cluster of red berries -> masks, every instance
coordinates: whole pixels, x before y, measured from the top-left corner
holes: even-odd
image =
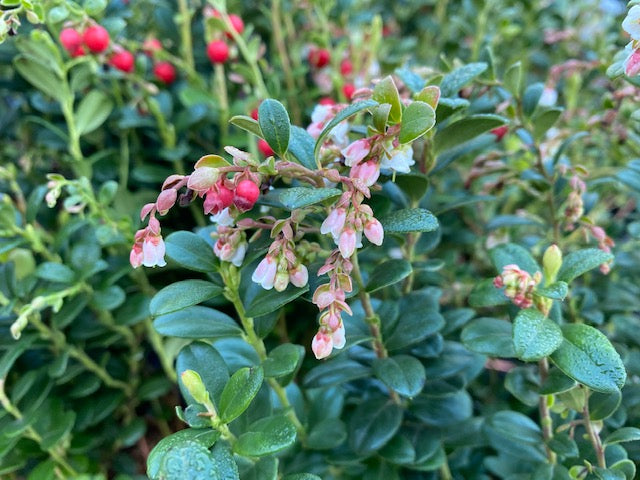
[[[229,58],[230,52],[229,46],[225,40],[218,39],[214,39],[207,44],[207,56],[213,64],[221,64],[226,63]],[[229,20],[233,29],[240,35],[244,30],[244,22],[237,14],[229,14]],[[209,11],[205,11],[205,16],[211,16],[219,19],[221,16],[220,12],[213,10]],[[226,34],[227,39],[232,39],[233,35],[227,31]]]
[[[247,179],[239,181],[235,188],[228,188],[228,182],[219,181],[205,193],[204,210],[204,214],[218,214],[224,209],[230,207],[233,203],[240,212],[245,212],[253,208],[260,194],[260,189],[256,183]]]
[[[330,64],[331,58],[331,52],[327,49],[313,46],[309,51],[307,58],[309,65],[315,69],[321,69]],[[343,78],[346,78],[352,75],[353,71],[353,63],[348,59],[343,59],[340,64],[340,72]],[[356,88],[353,83],[347,82],[342,86],[342,91],[347,100],[351,100]]]
[[[82,33],[71,27],[64,28],[60,33],[59,38],[60,42],[73,58],[86,55],[85,47],[93,54],[103,53],[108,49],[111,40],[108,31],[100,25],[92,25],[85,29]],[[120,71],[131,74],[135,68],[135,54],[119,46],[115,46],[109,58],[109,64]],[[153,73],[157,80],[166,84],[170,84],[174,82],[177,76],[175,68],[171,63],[165,61],[155,62]],[[147,39],[143,45],[143,50],[147,55],[152,56],[163,48],[160,41],[156,39]]]

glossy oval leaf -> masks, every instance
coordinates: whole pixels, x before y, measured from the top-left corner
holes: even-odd
[[[193,404],[197,403],[190,394],[183,384],[181,378],[181,374],[187,370],[192,370],[198,373],[206,389],[209,393],[213,401],[217,402],[229,378],[228,368],[222,357],[214,347],[204,342],[193,342],[180,350],[176,360],[176,371],[178,378],[178,384],[182,394],[189,404]]]
[[[491,250],[489,253],[490,258],[498,273],[502,273],[504,266],[511,264],[515,264],[532,275],[541,270],[537,263],[526,249],[519,245],[511,243],[507,243],[499,245]]]
[[[196,305],[221,294],[223,289],[217,285],[203,280],[192,279],[177,282],[163,288],[152,298],[149,308],[152,316],[158,316],[177,311],[189,306]]]
[[[286,416],[278,415],[261,419],[249,426],[246,431],[238,439],[233,448],[236,454],[252,457],[259,457],[276,453],[292,445],[296,439],[296,428]]]
[[[436,230],[439,226],[437,218],[432,213],[427,210],[419,208],[407,209],[398,210],[388,215],[380,220],[383,226],[385,233],[397,233],[402,234],[416,232],[428,232]]]
[[[569,283],[576,278],[593,269],[598,267],[602,264],[611,261],[614,255],[595,248],[589,248],[569,253],[563,260],[562,265],[558,273],[557,279]]]
[[[445,97],[449,97],[456,96],[459,90],[463,87],[468,84],[481,74],[488,68],[488,64],[483,62],[479,62],[475,63],[471,63],[457,68],[444,76],[440,85],[441,94]]]
[[[255,135],[260,138],[263,138],[263,134],[259,124],[256,120],[248,116],[242,115],[234,116],[228,122],[242,129]]]
[[[398,139],[400,143],[409,143],[424,135],[434,127],[436,119],[434,110],[431,106],[424,102],[418,101],[413,101],[405,110],[402,116],[402,123]]]
[[[197,339],[208,338],[212,339],[226,337],[241,336],[242,330],[231,317],[224,313],[211,308],[200,306],[191,306],[172,313],[161,315],[156,318],[153,323],[155,330],[162,335],[183,338]]]
[[[391,105],[389,113],[389,120],[393,123],[398,123],[402,118],[402,105],[397,87],[391,76],[387,76],[378,82],[375,86],[373,92],[372,99],[381,104],[387,104]]]
[[[298,368],[304,356],[305,350],[301,345],[288,344],[284,344],[278,346],[272,350],[263,362],[264,373],[265,377],[279,378],[292,373]]]
[[[550,355],[562,344],[563,338],[561,329],[556,323],[546,317],[536,309],[531,308],[529,309],[520,310],[514,321],[513,328],[513,342],[516,356],[523,361],[536,361]]]
[[[487,318],[483,317],[472,321],[461,331],[461,340],[464,345],[474,352],[494,357],[511,358],[516,356],[513,343],[513,333],[512,325],[506,321],[493,318]]]
[[[437,132],[434,138],[435,150],[438,152],[444,152],[469,141],[482,134],[488,131],[508,123],[507,118],[492,114],[476,114],[467,117],[448,125]]]
[[[106,94],[99,90],[92,90],[85,95],[78,105],[75,115],[75,120],[78,132],[81,135],[92,132],[103,124],[109,116],[114,107],[113,102]]]
[[[624,386],[626,379],[626,373],[624,365],[619,355],[605,335],[593,327],[583,324],[570,324],[562,327],[564,340],[560,347],[552,354],[551,359],[566,375],[596,391],[607,393],[617,391]]]
[[[217,268],[217,262],[211,246],[201,237],[191,232],[183,231],[179,231],[171,234],[165,239],[166,253],[167,257],[184,268],[191,270],[202,272],[214,272]]]
[[[279,292],[274,289],[270,290],[261,289],[246,308],[246,314],[251,317],[257,317],[266,315],[277,310],[283,306],[291,302],[308,291],[309,289],[308,285],[302,288],[298,288],[290,284],[284,292]]]
[[[426,378],[425,370],[421,362],[415,358],[407,355],[399,355],[394,357],[380,358],[373,361],[373,371],[378,378],[390,388],[394,390],[401,395],[408,397],[413,397],[422,391]]]
[[[219,405],[219,413],[222,421],[226,423],[230,422],[242,414],[249,406],[261,387],[264,379],[264,375],[262,367],[259,366],[255,367],[245,367],[240,369],[233,374],[221,394]]]
[[[282,158],[288,149],[291,133],[291,127],[288,113],[282,104],[276,100],[272,99],[266,99],[260,105],[258,111],[259,113],[258,122],[264,138],[272,149]]]
[[[361,403],[356,409],[352,415],[349,424],[349,440],[354,451],[359,455],[366,456],[371,454],[378,450],[383,446],[395,435],[401,424],[403,415],[403,411],[400,407],[386,398],[375,398]]]
[[[291,134],[288,151],[298,160],[298,162],[307,168],[314,170],[317,168],[314,155],[315,139],[304,129],[297,126],[291,126]]]
[[[401,281],[407,277],[412,273],[411,263],[403,259],[393,259],[385,262],[377,266],[373,271],[366,286],[366,291],[371,293]]]
[[[220,435],[217,431],[210,429],[190,429],[181,430],[164,438],[159,441],[149,454],[147,461],[147,475],[152,479],[158,478],[164,457],[170,450],[188,442],[196,442],[207,448],[211,447],[216,441]]]

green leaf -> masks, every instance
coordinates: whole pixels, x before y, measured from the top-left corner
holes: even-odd
[[[326,386],[336,385],[361,378],[369,377],[371,373],[371,369],[353,360],[336,357],[325,362],[315,367],[307,373],[304,379],[304,386],[308,388],[316,388]]]
[[[443,152],[473,139],[481,134],[505,124],[509,122],[506,118],[492,114],[477,114],[466,117],[443,128],[436,133],[434,139],[435,148],[436,152]]]
[[[412,271],[411,263],[406,260],[402,259],[394,259],[385,262],[377,266],[373,271],[366,286],[366,291],[370,293],[399,282],[410,275]]]
[[[325,450],[334,449],[343,443],[347,438],[347,434],[346,427],[343,421],[337,418],[325,418],[313,426],[309,432],[305,446],[315,450]]]
[[[564,340],[560,347],[552,354],[551,359],[566,375],[596,391],[607,393],[616,391],[624,386],[626,379],[626,371],[619,355],[605,335],[593,327],[582,324],[570,324],[562,327]]]
[[[439,289],[427,288],[413,292],[400,298],[399,307],[400,315],[396,324],[388,326],[383,318],[383,335],[385,346],[390,351],[401,349],[421,341],[445,327],[445,321],[443,317],[438,311]]]
[[[509,322],[493,318],[487,318],[483,317],[472,321],[461,331],[461,340],[464,345],[471,350],[478,353],[494,357],[511,358],[516,356],[513,343],[513,330],[512,326]]]
[[[415,399],[409,408],[410,412],[427,425],[442,428],[452,426],[470,418],[473,410],[471,396],[463,389],[453,393],[442,395],[435,395],[421,394]]]
[[[589,408],[589,419],[596,421],[603,420],[609,417],[615,413],[620,405],[622,398],[621,392],[617,391],[610,393],[592,392],[589,396],[588,400]]]
[[[21,76],[25,78],[30,83],[39,90],[50,97],[61,103],[65,102],[66,96],[66,91],[60,85],[62,81],[50,68],[26,55],[17,55],[13,61],[15,68]]]
[[[349,424],[349,440],[353,449],[358,455],[367,456],[377,451],[389,441],[395,434],[401,425],[403,414],[402,408],[385,398],[375,398],[362,402],[356,409],[351,416]]]
[[[536,361],[552,354],[562,343],[563,340],[561,328],[553,321],[545,317],[542,313],[535,309],[531,309],[520,310],[514,321],[513,328],[513,340],[516,356],[523,361]]]
[[[625,442],[636,441],[640,440],[640,428],[630,427],[623,427],[618,429],[610,435],[606,437],[603,443],[606,445],[610,445]]]
[[[395,184],[402,189],[412,202],[419,202],[424,196],[429,186],[429,177],[423,174],[414,172],[407,174],[396,174]]]
[[[436,230],[439,226],[437,218],[430,212],[424,209],[418,208],[413,209],[406,209],[398,210],[388,215],[380,220],[383,226],[385,233],[397,233],[402,234],[416,232],[430,232]]]
[[[213,401],[217,402],[229,378],[227,365],[216,349],[212,346],[203,342],[194,342],[181,349],[177,357],[176,364],[176,371],[178,378],[178,383],[182,394],[189,404],[197,403],[190,394],[183,384],[181,378],[181,374],[187,370],[192,370],[198,373],[206,389],[209,393]]]
[[[282,479],[284,480],[323,480],[318,476],[314,474],[306,473],[296,473],[298,474],[293,474],[287,475]]]
[[[544,83],[535,83],[527,87],[523,95],[523,111],[526,116],[531,116],[535,110],[543,93],[544,87]]]
[[[276,189],[269,192],[263,197],[268,203],[272,198],[274,204],[290,210],[307,207],[338,196],[342,194],[342,191],[336,188],[319,188],[297,187]]]
[[[264,373],[265,377],[272,378],[278,378],[292,373],[300,366],[306,350],[300,345],[288,344],[284,344],[278,346],[271,351],[268,356],[263,362]]]
[[[587,272],[597,267],[603,263],[607,263],[613,259],[613,255],[598,249],[590,248],[569,253],[563,260],[562,265],[558,273],[557,278],[568,283]]]
[[[147,475],[152,479],[158,478],[164,457],[170,450],[187,442],[196,442],[207,448],[211,447],[216,441],[220,434],[216,430],[208,429],[185,429],[172,434],[160,440],[152,450],[147,459]]]
[[[76,273],[67,266],[63,264],[52,262],[44,262],[38,266],[36,273],[36,277],[53,282],[70,283],[74,281],[76,277]]]
[[[236,336],[241,336],[242,330],[231,317],[221,312],[214,309],[201,306],[191,306],[178,311],[158,316],[153,323],[155,330],[162,335],[183,338],[198,339],[205,338],[209,339]]]
[[[246,308],[246,315],[252,317],[259,317],[275,311],[294,300],[305,293],[310,289],[308,285],[302,288],[297,288],[290,284],[285,291],[279,292],[274,289],[270,290],[261,289]]]
[[[240,476],[238,471],[238,467],[231,451],[231,450],[226,442],[217,442],[212,451],[212,456],[216,463],[216,472],[219,480],[240,480]]]
[[[566,433],[556,433],[548,442],[548,446],[556,453],[559,455],[570,458],[579,456],[579,452],[578,447],[575,441]]]
[[[522,64],[519,60],[508,68],[504,75],[503,83],[508,91],[515,97],[519,97],[521,89],[522,77]]]
[[[259,420],[248,427],[245,433],[240,436],[234,446],[235,453],[250,457],[257,457],[274,454],[292,445],[296,439],[296,430],[294,426],[286,416],[279,415],[265,418]]]
[[[498,273],[502,273],[504,267],[507,265],[513,264],[533,275],[541,270],[537,263],[526,249],[516,244],[509,243],[499,245],[491,250],[489,253],[490,258]]]
[[[390,388],[394,390],[401,395],[408,397],[413,397],[421,391],[424,385],[426,378],[425,370],[420,361],[413,357],[406,355],[398,355],[398,356],[376,359],[373,363],[373,370],[376,376]]]
[[[487,418],[483,430],[486,435],[490,445],[499,452],[508,454],[514,456],[519,459],[542,462],[546,460],[546,456],[542,448],[544,444],[540,428],[533,420],[519,412],[511,411],[500,411]]]
[[[621,472],[624,476],[625,480],[636,480],[636,467],[634,462],[628,459],[623,459],[616,462],[610,466],[610,470],[616,472]]]
[[[263,368],[259,366],[250,368],[246,367],[240,369],[233,374],[221,394],[219,406],[219,413],[222,421],[226,423],[230,422],[242,414],[249,406],[261,387],[264,379]]]
[[[113,102],[106,94],[99,90],[94,89],[89,92],[80,102],[74,115],[77,128],[79,135],[89,133],[101,126],[108,117],[113,109]]]
[[[485,279],[477,283],[470,294],[469,299],[469,305],[476,308],[483,307],[490,307],[509,303],[509,301],[502,291],[493,285],[493,279]]]
[[[471,63],[460,67],[445,75],[440,85],[441,94],[445,97],[451,97],[457,95],[458,91],[485,71],[488,67],[487,63],[481,62],[476,63]]]
[[[288,113],[282,104],[276,100],[272,99],[266,99],[260,105],[258,111],[259,112],[258,123],[265,139],[269,145],[279,156],[283,157],[288,150],[291,133],[291,127]]]
[[[533,135],[535,140],[540,141],[546,133],[557,121],[563,112],[563,108],[550,108],[535,115],[532,120],[534,127]]]
[[[221,294],[223,289],[217,285],[207,281],[194,279],[176,282],[161,289],[152,299],[150,303],[149,309],[152,316],[158,316],[177,311],[190,306],[196,305]]]
[[[426,103],[419,101],[413,101],[405,110],[402,116],[402,123],[398,139],[400,143],[409,143],[422,136],[434,127],[436,119],[434,109]]]
[[[535,290],[535,294],[548,298],[556,300],[564,300],[568,293],[568,286],[566,282],[560,281],[552,284],[546,287],[538,288]]]
[[[98,15],[106,8],[107,4],[107,0],[84,0],[83,7],[86,13],[91,16],[94,17]]]
[[[372,97],[373,100],[381,104],[390,104],[391,106],[389,114],[389,120],[393,123],[397,123],[401,121],[402,117],[402,106],[398,90],[391,76],[387,76],[375,85]]]
[[[165,239],[166,251],[167,257],[183,267],[192,270],[202,272],[212,272],[217,270],[217,262],[210,245],[201,237],[193,233],[185,231],[179,231],[171,234]]]
[[[314,154],[315,139],[304,129],[297,126],[291,126],[291,136],[288,151],[304,166],[314,171],[317,167]]]
[[[376,130],[383,133],[385,132],[389,116],[391,109],[391,104],[387,103],[382,103],[376,107],[373,111],[373,123]]]
[[[256,120],[251,117],[243,115],[238,115],[232,117],[228,122],[246,131],[255,135],[260,138],[263,138],[263,134],[259,124]]]
[[[318,152],[323,143],[325,138],[338,124],[352,116],[364,110],[369,109],[378,105],[378,102],[371,100],[357,102],[352,104],[340,111],[325,127],[317,138],[314,150],[314,158],[318,156]]]
[[[166,480],[195,479],[215,479],[219,478],[216,472],[216,466],[215,461],[207,447],[196,441],[185,440],[181,443],[170,448],[163,457],[159,473],[159,478]]]

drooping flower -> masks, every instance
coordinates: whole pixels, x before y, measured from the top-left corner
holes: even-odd
[[[334,239],[338,239],[343,229],[345,223],[346,217],[346,210],[343,208],[334,208],[323,222],[320,230],[322,234],[331,233]]]
[[[640,74],[640,48],[632,51],[630,55],[626,58],[623,64],[625,73],[628,76],[634,76]]]
[[[413,150],[411,146],[407,144],[405,144],[392,149],[391,151],[386,151],[382,156],[380,166],[383,169],[389,169],[399,173],[410,173],[410,167],[415,164],[413,157]]]
[[[365,138],[354,141],[345,148],[340,151],[345,158],[345,165],[352,167],[356,165],[362,161],[370,152],[371,146],[370,142],[368,138]]]
[[[379,246],[382,245],[384,238],[384,230],[382,224],[376,219],[372,217],[365,225],[364,229],[364,233],[367,239],[372,243]]]
[[[356,248],[358,242],[356,232],[351,228],[346,228],[340,235],[338,243],[338,247],[342,256],[345,258],[350,258],[353,254]]]
[[[312,343],[312,350],[317,359],[321,359],[325,358],[330,355],[333,349],[333,340],[332,335],[329,334],[320,329],[313,338]]]
[[[630,36],[634,40],[640,40],[640,5],[634,5],[628,12],[625,18],[622,23],[622,27]]]
[[[299,264],[289,271],[289,279],[291,283],[295,286],[299,288],[304,287],[308,282],[308,271],[305,265]]]
[[[261,285],[264,289],[269,290],[273,288],[277,271],[278,261],[270,255],[266,255],[262,261],[258,265],[252,276],[252,281]]]
[[[380,168],[377,162],[373,160],[366,161],[368,162],[359,163],[352,167],[350,173],[350,177],[361,180],[364,186],[369,187],[373,185],[378,179],[380,175]]]

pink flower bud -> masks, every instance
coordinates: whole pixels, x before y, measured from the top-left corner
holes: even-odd
[[[277,271],[277,262],[271,255],[267,255],[258,265],[252,276],[252,281],[261,285],[264,289],[269,290],[273,288]]]
[[[355,231],[351,228],[346,228],[342,233],[339,238],[338,247],[343,258],[349,258],[354,252],[356,248],[357,239]]]
[[[285,270],[278,270],[276,274],[274,283],[274,287],[276,291],[280,292],[284,291],[287,287],[289,282],[289,273]]]
[[[346,210],[343,208],[337,208],[332,210],[328,216],[323,222],[320,230],[322,234],[331,233],[336,239],[340,234],[344,226],[346,218]]]
[[[378,163],[370,159],[369,161],[362,163],[356,165],[352,167],[350,173],[350,177],[356,179],[360,179],[364,185],[368,187],[374,185],[380,175],[380,169]]]
[[[340,325],[337,329],[333,331],[332,336],[333,344],[333,348],[341,349],[345,346],[346,342],[345,331],[344,324],[340,323]]]
[[[320,330],[314,337],[312,343],[312,350],[317,359],[321,359],[325,358],[331,354],[333,347],[333,340],[331,335],[325,333]]]
[[[308,282],[308,271],[305,265],[299,264],[295,267],[289,271],[289,279],[291,283],[295,286],[299,288],[304,287]]]
[[[353,142],[348,146],[344,149],[340,151],[345,158],[345,164],[348,166],[355,166],[359,163],[370,153],[371,147],[370,142],[368,138],[363,138],[365,139],[360,139]]]
[[[177,197],[177,191],[172,188],[164,190],[160,193],[156,201],[156,207],[160,215],[164,215],[172,208],[176,201]]]
[[[142,245],[138,243],[133,245],[130,254],[130,263],[133,268],[137,268],[141,266],[143,262],[143,252]]]
[[[624,63],[625,73],[628,76],[634,76],[640,73],[640,50],[635,50],[626,60]]]
[[[381,223],[375,218],[371,218],[370,220],[366,222],[364,229],[364,233],[367,239],[372,243],[379,246],[382,245],[384,238],[384,230]]]
[[[140,213],[140,217],[143,222],[145,219],[154,208],[156,208],[156,204],[154,203],[146,203],[142,208]]]
[[[204,193],[216,183],[219,175],[217,169],[210,167],[199,167],[189,177],[187,184],[188,188],[199,193]]]
[[[329,305],[335,301],[335,296],[331,289],[330,284],[323,284],[318,287],[314,293],[312,302],[317,305],[320,310],[327,308]]]

